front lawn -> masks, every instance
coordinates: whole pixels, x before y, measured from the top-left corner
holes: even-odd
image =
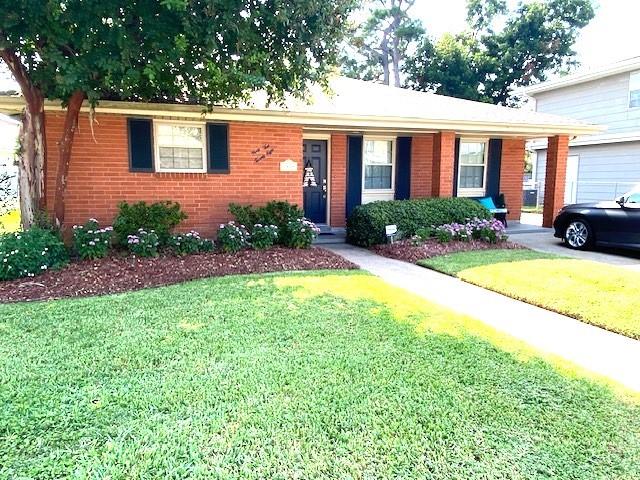
[[[173,286],[102,297],[0,306],[0,478],[371,478],[516,479],[640,478],[640,399],[551,359],[544,359],[530,349],[476,321],[428,303],[362,272],[316,273],[212,278]]]
[[[640,339],[640,273],[625,269],[594,262],[566,258],[528,250],[496,250],[484,252],[466,252],[422,260],[417,264],[456,276],[466,281],[503,294],[633,338]]]

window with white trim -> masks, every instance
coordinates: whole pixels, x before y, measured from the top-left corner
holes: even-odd
[[[155,130],[156,158],[157,172],[206,172],[206,137],[204,124],[200,124],[165,122],[154,122]]]
[[[458,179],[457,191],[459,196],[481,196],[485,195],[486,187],[487,153],[488,149],[486,141],[472,140],[466,140],[462,139],[460,143]]]
[[[364,183],[364,190],[392,191],[393,187],[393,156],[394,142],[390,139],[369,139],[365,138],[363,149]]]
[[[630,73],[629,94],[629,108],[635,108],[640,107],[640,71]]]

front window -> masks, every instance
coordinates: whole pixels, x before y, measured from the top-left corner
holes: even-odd
[[[182,172],[206,172],[205,135],[204,125],[192,124],[156,122],[155,127],[157,171]]]
[[[463,196],[483,196],[485,193],[485,188],[487,161],[487,144],[483,141],[475,141],[461,140],[460,145],[458,180],[458,195]]]
[[[393,141],[380,139],[364,139],[364,146],[363,158],[364,168],[364,190],[393,190]]]
[[[629,96],[629,107],[632,108],[640,107],[640,71],[630,73]]]

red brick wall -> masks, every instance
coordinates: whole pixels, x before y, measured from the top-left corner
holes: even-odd
[[[346,193],[347,161],[347,136],[344,134],[332,134],[331,138],[330,193],[330,220],[331,226],[338,227],[344,227],[346,224]]]
[[[433,142],[433,169],[432,192],[432,197],[451,197],[453,194],[453,187],[455,156],[455,132],[440,132],[435,134]]]
[[[544,201],[543,216],[543,226],[550,228],[556,215],[564,203],[565,187],[569,139],[567,136],[555,136],[548,139]]]
[[[122,115],[99,114],[94,128],[95,142],[92,137],[87,115],[82,115],[73,147],[66,197],[66,225],[84,223],[89,217],[94,217],[104,224],[110,224],[117,211],[117,203],[123,200],[130,202],[142,200],[150,202],[166,199],[179,202],[189,217],[180,228],[184,230],[193,228],[208,236],[217,232],[218,224],[230,219],[227,209],[230,202],[261,204],[273,199],[288,201],[302,206],[301,164],[302,160],[302,126],[294,126],[235,122],[229,125],[230,160],[230,174],[178,173],[130,173],[129,168],[126,117]],[[47,206],[52,209],[58,153],[57,143],[62,131],[63,113],[46,112],[47,173]],[[274,148],[274,155],[257,164],[251,151],[267,142]],[[287,158],[298,162],[298,172],[280,172],[279,163]]]
[[[502,145],[502,152],[500,176],[500,192],[505,194],[505,200],[509,210],[508,219],[520,220],[522,205],[523,177],[525,162],[525,140],[519,139],[504,139]]]
[[[432,184],[434,145],[434,134],[427,134],[425,135],[414,135],[412,140],[411,151],[411,177],[410,198],[423,198],[430,197],[432,193]]]

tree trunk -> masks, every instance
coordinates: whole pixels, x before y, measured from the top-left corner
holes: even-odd
[[[387,33],[385,32],[383,39],[380,45],[380,52],[381,50],[380,58],[383,70],[383,83],[386,85],[390,85],[390,78],[389,49],[389,45]]]
[[[59,143],[59,155],[58,164],[56,172],[56,185],[54,205],[54,221],[56,226],[62,229],[64,225],[65,209],[65,198],[67,179],[71,155],[74,136],[77,128],[80,110],[85,97],[84,91],[75,91],[71,96],[68,103],[65,119],[63,133]]]
[[[26,229],[32,226],[37,212],[44,208],[44,174],[45,152],[44,129],[44,100],[40,94],[38,97],[29,101],[24,109],[19,137],[21,148],[18,164],[18,179],[21,217],[22,228]]]
[[[33,85],[24,66],[13,50],[5,48],[0,50],[0,56],[6,64],[20,87],[26,104],[23,114],[20,136],[21,150],[18,165],[18,180],[20,200],[21,220],[23,228],[28,228],[33,224],[36,212],[43,207],[45,151],[44,128],[44,97],[39,89]]]

